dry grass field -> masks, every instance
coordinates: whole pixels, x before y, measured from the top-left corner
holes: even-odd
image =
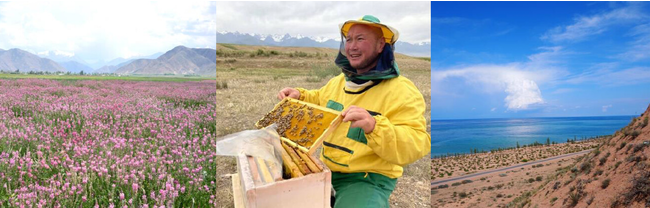
[[[217,44],[217,103],[216,107],[217,123],[216,134],[218,138],[228,134],[251,129],[255,129],[254,123],[265,115],[278,101],[276,97],[277,92],[285,87],[301,87],[309,89],[315,89],[325,85],[330,78],[339,74],[340,70],[333,63],[338,51],[334,49],[320,48],[286,47],[277,47]],[[430,201],[429,186],[431,169],[429,156],[425,156],[417,162],[406,167],[404,174],[398,181],[397,186],[390,199],[391,207],[430,207]],[[401,54],[396,56],[399,67],[402,75],[413,81],[425,98],[427,107],[425,115],[430,130],[430,59],[410,57]],[[217,204],[221,207],[233,207],[233,199],[230,178],[224,175],[236,172],[236,163],[234,158],[217,156]]]

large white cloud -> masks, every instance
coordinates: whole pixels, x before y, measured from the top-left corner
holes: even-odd
[[[504,99],[504,106],[513,111],[528,109],[529,105],[545,103],[537,82],[544,82],[549,80],[551,75],[557,72],[552,70],[546,71],[527,71],[522,64],[508,64],[506,65],[477,65],[465,67],[441,70],[432,70],[432,89],[445,90],[436,83],[442,83],[445,79],[461,78],[468,86],[448,86],[451,87],[467,87],[488,93],[504,92],[508,95]],[[436,94],[435,90],[431,92]]]
[[[34,53],[59,51],[65,53],[73,53],[88,61],[107,60],[119,57],[126,57],[141,55],[148,55],[158,52],[164,52],[178,45],[185,45],[189,47],[216,47],[216,6],[214,2],[127,2],[112,2],[108,1],[92,2],[77,1],[47,2],[16,1],[1,3],[0,8],[0,48],[6,49],[13,48],[20,48]]]
[[[521,63],[497,64],[483,64],[453,67],[445,69],[438,69],[432,70],[432,94],[444,94],[445,88],[453,87],[454,88],[460,87],[471,88],[488,93],[496,93],[501,92],[506,94],[504,101],[504,105],[508,110],[515,111],[528,109],[533,105],[546,103],[545,102],[538,84],[552,84],[557,81],[558,77],[566,76],[567,72],[560,68],[554,67],[552,63],[557,63],[558,57],[567,54],[559,47],[554,47],[550,48],[540,48],[543,52],[529,56],[529,61]],[[458,78],[467,83],[467,86],[443,86],[443,80]]]
[[[217,30],[222,31],[263,34],[286,34],[335,39],[339,38],[338,25],[346,20],[357,19],[367,14],[376,16],[384,23],[396,28],[400,31],[400,40],[413,43],[418,42],[427,42],[431,40],[430,35],[431,22],[430,13],[430,2],[217,2]]]

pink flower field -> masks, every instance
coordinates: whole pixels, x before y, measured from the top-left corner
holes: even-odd
[[[216,129],[215,114],[216,81],[159,82],[108,80],[97,81],[85,80],[60,80],[28,79],[0,80],[0,207],[216,207],[214,196],[216,190],[215,133]]]

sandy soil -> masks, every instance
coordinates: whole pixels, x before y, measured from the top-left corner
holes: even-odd
[[[459,156],[440,158],[435,158],[431,160],[432,173],[431,177],[432,181],[484,171],[498,168],[511,166],[516,164],[523,163],[565,154],[582,151],[588,149],[594,148],[600,143],[601,139],[589,139],[591,140],[580,141],[572,143],[566,143],[558,144],[517,148],[500,151],[485,153],[471,154]]]
[[[650,155],[650,125],[648,125],[648,117],[650,117],[650,106],[647,111],[639,117],[635,119],[627,126],[620,130],[610,139],[604,140],[595,150],[581,158],[566,171],[558,175],[557,179],[551,181],[530,197],[523,207],[610,207],[616,208],[621,207],[650,207],[650,163],[648,159]]]
[[[431,190],[431,203],[432,207],[504,207],[518,197],[544,184],[548,177],[572,164],[579,155],[572,155],[565,158],[560,158],[542,162],[532,162],[524,163],[523,167],[516,168],[509,170],[497,171],[483,175],[456,180],[434,185]],[[451,177],[451,179],[460,177]]]

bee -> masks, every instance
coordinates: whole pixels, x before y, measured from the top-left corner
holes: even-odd
[[[291,128],[290,132],[292,133],[296,133],[298,129],[298,126],[293,126],[295,127]]]
[[[281,117],[281,116],[284,111],[284,109],[283,108],[279,108],[275,111],[274,115],[273,120],[276,120]]]
[[[277,132],[282,136],[286,137],[286,130],[290,128],[291,124],[291,120],[293,117],[293,113],[289,112],[284,116],[277,120],[278,127]]]
[[[302,138],[297,141],[297,142],[301,144],[303,144],[311,141],[307,138]]]
[[[300,110],[299,110],[297,114],[297,121],[301,121],[302,120],[304,115],[304,111]]]
[[[299,135],[303,135],[303,134],[307,133],[307,127],[303,127],[299,134]]]

